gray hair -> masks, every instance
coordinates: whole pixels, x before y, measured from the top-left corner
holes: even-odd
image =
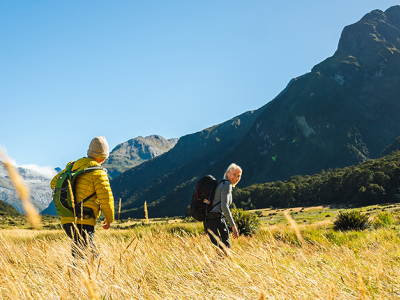
[[[235,169],[239,170],[242,174],[242,168],[236,164],[235,163],[231,163],[227,169],[224,174],[224,179],[228,180],[226,173],[227,174],[231,169]]]

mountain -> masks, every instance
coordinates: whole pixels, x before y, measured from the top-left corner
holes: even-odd
[[[0,201],[0,216],[10,216],[14,217],[21,216],[21,214],[12,206],[1,200]]]
[[[38,209],[40,211],[47,207],[52,200],[52,192],[50,188],[50,182],[52,177],[56,175],[56,170],[40,170],[31,166],[22,166],[17,168],[17,170],[22,177],[24,182],[28,187],[30,191],[31,201]],[[0,163],[0,199],[11,205],[21,213],[25,212],[12,183],[9,178],[8,173],[2,163]]]
[[[53,201],[51,201],[47,207],[39,213],[42,215],[55,215],[53,216],[57,215],[57,211],[55,205]]]
[[[247,112],[223,123],[209,128],[199,132],[181,137],[175,147],[166,153],[146,162],[123,173],[111,181],[112,189],[116,200],[122,197],[124,204],[121,217],[135,216],[142,217],[144,211],[140,208],[147,200],[150,217],[176,215],[181,213],[182,208],[187,206],[187,199],[193,188],[193,184],[199,176],[210,173],[222,175],[224,169],[215,167],[225,153],[230,153],[248,131],[264,107],[256,111]],[[154,206],[159,210],[159,214],[155,215]]]
[[[375,10],[367,14],[358,22],[343,29],[338,48],[334,55],[314,67],[311,72],[291,81],[286,89],[271,102],[268,108],[263,112],[234,152],[232,159],[243,165],[245,170],[243,181],[244,186],[262,182],[288,179],[291,175],[314,174],[323,169],[349,166],[379,156],[384,148],[400,135],[400,6],[395,6],[385,11]]]
[[[381,156],[385,156],[391,153],[392,152],[400,150],[400,137],[397,137],[394,142],[393,142],[390,144],[385,148],[383,150],[381,154]]]
[[[333,56],[313,67],[311,72],[293,79],[277,97],[257,111],[249,112],[214,127],[180,138],[176,146],[168,152],[123,173],[111,182],[115,198],[123,199],[122,216],[143,217],[143,202],[147,201],[150,217],[181,215],[189,204],[195,181],[204,175],[211,174],[220,178],[225,169],[232,161],[243,167],[243,177],[238,186],[244,187],[257,183],[287,179],[294,175],[314,174],[323,169],[344,167],[378,157],[384,149],[400,135],[400,6],[394,6],[385,11],[375,10],[365,15],[360,21],[344,28],[336,51]]]
[[[166,139],[158,135],[154,135],[146,137],[138,137],[117,145],[111,152],[109,157],[103,165],[108,171],[111,178],[114,178],[125,171],[142,163],[147,160],[154,158],[172,149],[177,143],[178,139]]]

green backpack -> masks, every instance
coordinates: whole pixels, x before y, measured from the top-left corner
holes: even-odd
[[[75,162],[72,162],[66,169],[65,171],[59,174],[56,183],[53,193],[53,199],[58,215],[65,217],[75,217],[79,219],[86,219],[95,218],[94,212],[91,208],[87,207],[82,207],[83,203],[84,203],[96,194],[96,193],[91,194],[80,202],[76,204],[75,195],[74,197],[75,192],[76,178],[81,174],[91,172],[97,170],[106,170],[100,166],[95,166],[86,168],[78,171],[72,170]],[[81,213],[81,212],[83,212],[83,217]]]

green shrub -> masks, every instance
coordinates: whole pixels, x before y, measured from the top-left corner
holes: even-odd
[[[344,231],[349,230],[363,230],[368,228],[372,225],[371,224],[367,215],[363,214],[362,215],[360,211],[353,210],[353,211],[344,212],[340,212],[334,222],[334,227],[332,227],[336,230],[340,230]]]
[[[259,227],[260,223],[258,217],[254,214],[247,211],[243,211],[243,209],[233,209],[232,211],[232,215],[239,231],[239,233],[248,236],[250,236],[256,233]]]
[[[393,218],[390,212],[381,212],[377,214],[373,222],[374,229],[375,228],[388,227],[392,225],[393,223]]]
[[[198,221],[193,218],[194,217],[188,216],[190,217],[186,217],[183,219],[183,223],[193,223]]]
[[[257,211],[253,212],[258,216],[256,217],[263,217],[263,215],[262,211]]]

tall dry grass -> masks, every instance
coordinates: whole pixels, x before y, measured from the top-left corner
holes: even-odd
[[[86,260],[73,262],[70,251],[70,242],[62,231],[1,230],[0,239],[0,299],[347,299],[398,299],[400,295],[400,240],[397,232],[391,229],[357,233],[335,233],[325,227],[298,226],[304,240],[301,244],[290,226],[265,227],[252,238],[241,237],[233,242],[231,255],[227,256],[212,245],[205,235],[187,235],[184,230],[175,233],[167,228],[174,225],[157,226],[146,226],[129,230],[97,230],[96,235],[99,257],[88,255]]]

